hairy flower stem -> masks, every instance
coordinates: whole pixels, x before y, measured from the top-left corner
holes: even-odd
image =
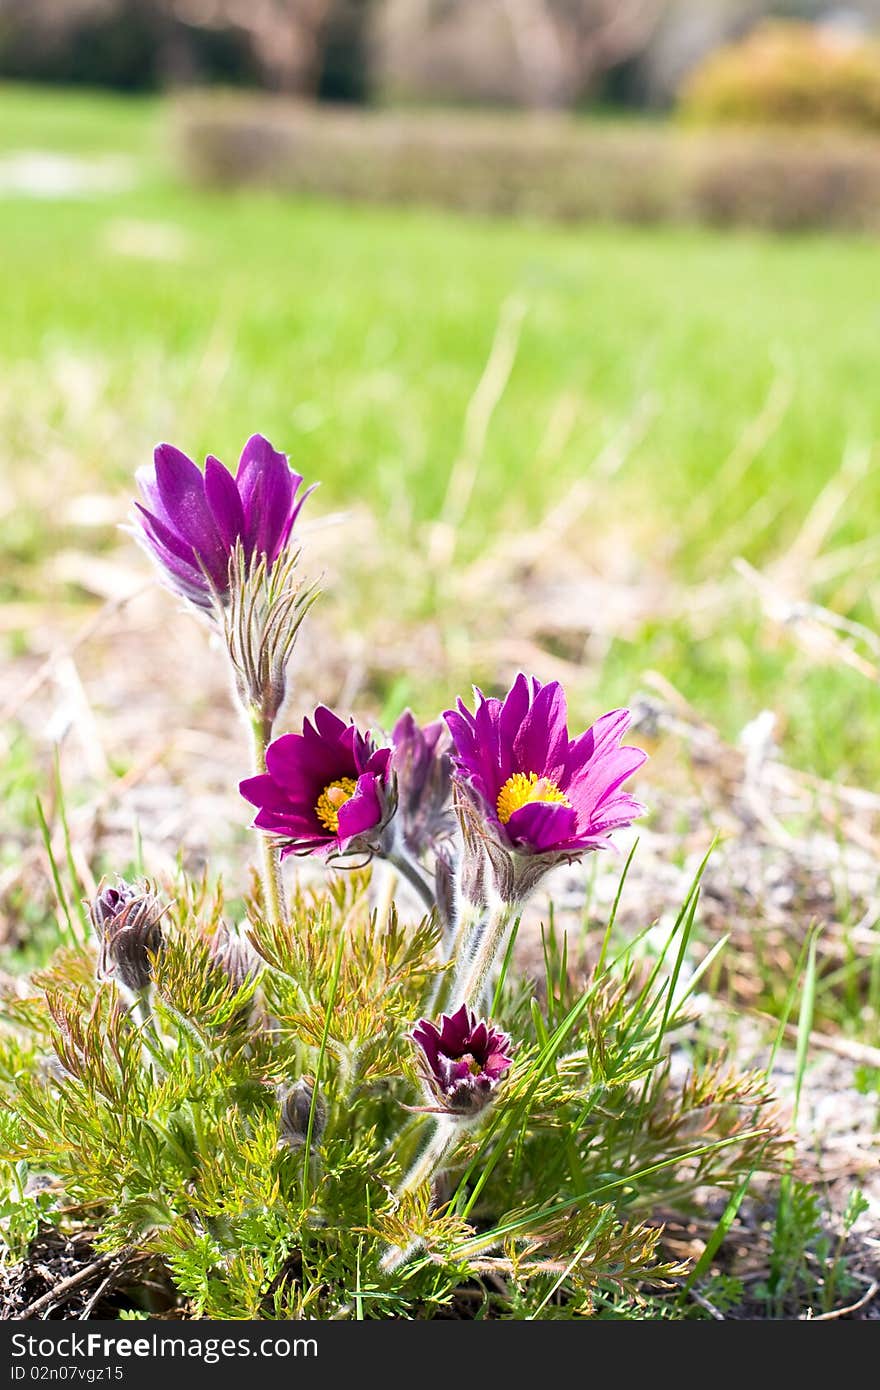
[[[454,994],[460,977],[472,960],[487,924],[489,909],[477,906],[467,901],[461,901],[454,929],[442,946],[441,957],[442,964],[457,963],[457,970],[454,975],[448,968],[438,973],[435,986],[428,1007],[428,1012],[432,1017],[441,1011]]]
[[[443,1116],[437,1120],[432,1137],[401,1182],[396,1191],[397,1199],[436,1175],[457,1134],[458,1127],[455,1121]],[[405,1247],[392,1247],[387,1250],[380,1261],[380,1268],[386,1273],[392,1273],[414,1254],[421,1244],[421,1239],[415,1239]]]
[[[489,912],[489,908],[477,906],[465,900],[460,903],[457,914],[454,927],[447,940],[443,944],[443,962],[457,961],[461,964],[465,959],[469,959],[473,956],[476,944],[480,939],[486,924]]]
[[[477,941],[473,951],[464,951],[459,955],[458,964],[451,991],[452,1011],[464,1004],[477,1011],[481,1010],[483,997],[489,985],[494,965],[502,960],[510,929],[515,921],[519,910],[515,903],[499,902],[488,907],[482,926],[475,935]]]
[[[286,924],[287,914],[279,854],[268,835],[261,834],[262,871],[261,876],[266,909],[272,922],[278,924]],[[252,737],[253,764],[255,775],[266,773],[266,751],[272,736],[272,720],[259,711],[252,708],[245,710]]]
[[[151,1002],[151,987],[133,994],[131,1010],[140,1033],[143,1050],[157,1065],[160,1073],[164,1074],[164,1065],[166,1061],[165,1049],[159,1034]]]

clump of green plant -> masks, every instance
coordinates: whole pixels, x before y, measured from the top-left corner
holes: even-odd
[[[235,695],[251,737],[254,769],[240,789],[257,810],[262,866],[239,908],[210,878],[157,883],[106,880],[77,914],[53,862],[67,941],[26,986],[5,990],[0,1076],[7,1189],[0,1215],[13,1256],[44,1226],[97,1229],[101,1249],[154,1256],[168,1275],[169,1297],[195,1316],[226,1318],[429,1318],[446,1309],[467,1317],[613,1316],[640,1299],[663,1316],[684,1306],[669,1294],[687,1271],[664,1252],[661,1215],[694,1213],[706,1188],[727,1189],[740,1201],[754,1172],[778,1166],[780,1141],[760,1074],[739,1075],[713,1060],[674,1085],[669,1048],[711,954],[684,985],[682,972],[697,905],[699,874],[650,972],[635,962],[637,941],[613,945],[614,914],[590,971],[571,967],[566,937],[547,924],[544,980],[518,979],[510,964],[524,905],[551,869],[601,850],[644,809],[622,788],[645,755],[620,743],[630,716],[616,710],[572,740],[560,685],[519,676],[503,701],[481,696],[422,729],[407,711],[384,742],[320,706],[300,733],[276,735],[295,638],[316,591],[301,584],[291,532],[303,499],[285,458],[258,436],[248,442],[235,478],[212,458],[203,473],[180,452],[161,445],[136,524],[168,583],[224,637]],[[329,874],[308,884],[283,868],[297,854],[324,862]]]

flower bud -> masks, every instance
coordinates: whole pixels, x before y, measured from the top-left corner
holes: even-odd
[[[97,975],[100,980],[114,980],[123,988],[133,993],[143,992],[152,983],[151,957],[161,950],[163,941],[160,922],[165,910],[156,896],[145,886],[139,890],[119,878],[115,887],[102,882],[96,895],[87,905],[92,923],[99,941]]]
[[[279,1143],[295,1150],[303,1146],[306,1141],[314,1091],[313,1081],[301,1077],[297,1082],[281,1090],[280,1096]],[[319,1093],[315,1102],[312,1129],[312,1143],[317,1142],[323,1132],[326,1122],[326,1108]]]
[[[212,965],[224,975],[234,991],[240,990],[261,972],[262,962],[248,942],[222,920],[208,940],[208,952]]]
[[[397,781],[398,797],[398,817],[406,847],[412,854],[419,855],[452,835],[455,827],[451,788],[451,738],[441,720],[420,728],[410,710],[406,710],[399,718],[392,732],[393,751],[390,768]]]

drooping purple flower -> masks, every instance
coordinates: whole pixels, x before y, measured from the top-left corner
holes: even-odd
[[[573,740],[568,736],[566,698],[559,682],[541,683],[520,673],[504,700],[486,698],[477,690],[477,710],[472,714],[462,701],[445,715],[453,740],[456,775],[496,842],[519,855],[578,857],[586,851],[610,846],[612,832],[644,814],[645,807],[620,788],[647,758],[643,750],[619,744],[632,719],[629,710],[620,709],[602,716],[588,731]]]
[[[255,557],[264,557],[269,569],[287,544],[293,527],[311,488],[298,496],[303,477],[290,469],[286,455],[276,451],[265,437],[255,433],[245,444],[235,476],[214,456],[207,457],[204,474],[190,458],[172,445],[162,443],[155,449],[153,466],[138,470],[137,478],[146,506],[136,502],[136,536],[158,564],[169,586],[196,606],[209,611],[217,597],[223,602],[229,591],[229,561],[240,542],[248,565]]]
[[[411,853],[418,854],[452,835],[455,825],[451,796],[452,761],[450,754],[451,740],[442,719],[420,727],[411,711],[407,709],[396,722],[391,735],[393,747],[391,769],[397,780],[398,817],[406,847]]]
[[[259,809],[253,825],[279,838],[282,856],[291,853],[327,856],[376,852],[379,835],[393,811],[389,780],[390,747],[377,748],[369,734],[361,734],[353,722],[346,723],[324,706],[317,707],[312,721],[304,720],[302,734],[286,734],[270,743],[266,755],[267,772],[240,782],[241,795]]]
[[[475,1115],[484,1108],[512,1062],[510,1038],[488,1022],[479,1019],[465,1003],[451,1015],[442,1014],[438,1025],[426,1019],[420,1020],[410,1035],[421,1051],[423,1076],[430,1094],[444,1112],[452,1116],[466,1117]]]
[[[136,888],[119,878],[115,887],[102,881],[94,898],[87,904],[91,921],[99,942],[98,979],[114,980],[126,990],[137,994],[149,988],[152,978],[151,958],[162,949],[163,940],[160,922],[165,910],[161,902],[147,886]]]

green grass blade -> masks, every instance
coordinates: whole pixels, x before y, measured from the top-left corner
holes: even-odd
[[[812,1029],[815,1006],[817,974],[816,956],[819,928],[814,926],[810,935],[803,980],[797,1030],[792,1127],[796,1129],[804,1076],[808,1058],[810,1033]],[[790,1166],[781,1178],[771,1257],[769,1284],[775,1303],[777,1316],[782,1316],[782,1304],[788,1281],[782,1265],[782,1255],[791,1218],[792,1171]]]
[[[628,874],[640,840],[636,838],[628,854],[619,882],[597,961],[595,971],[595,976],[600,976],[604,968],[610,941]]]
[[[64,791],[61,771],[59,750],[56,743],[54,757],[54,767],[57,805],[60,823],[62,828],[66,859],[70,881],[74,891],[74,906],[78,916],[82,933],[81,940],[87,940],[90,932],[90,924],[83,899],[84,889],[81,885],[73,854],[69,825],[67,817]]]
[[[41,799],[36,797],[36,808],[43,842],[47,855],[54,884],[56,895],[66,926],[66,936],[70,945],[78,945],[77,937],[73,927],[73,923],[67,898],[51,842],[51,832],[45,814]]]
[[[504,987],[512,960],[514,948],[521,921],[521,915],[515,919],[506,949],[501,969],[494,993],[490,1016],[494,1018],[498,1011]]]

